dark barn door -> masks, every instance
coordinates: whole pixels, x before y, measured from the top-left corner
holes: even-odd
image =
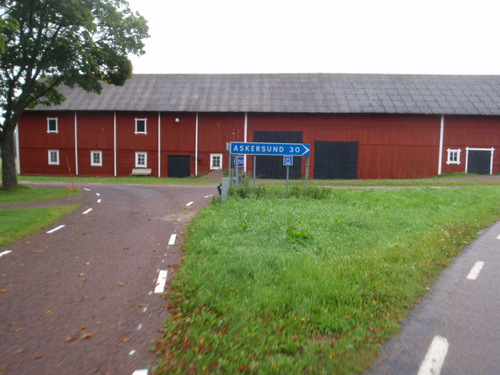
[[[256,161],[256,176],[260,178],[286,179],[286,168],[283,164],[283,156],[257,156]],[[302,132],[258,131],[254,131],[254,142],[285,143],[302,143]],[[302,157],[293,157],[293,166],[290,167],[290,178],[295,179],[301,178],[301,173]]]
[[[490,174],[490,169],[492,152],[489,150],[485,151],[479,150],[481,151],[475,150],[468,150],[468,159],[467,172],[469,173],[486,174]]]
[[[186,155],[168,155],[168,177],[190,177],[190,157]]]
[[[358,173],[358,142],[339,142],[317,141],[315,142],[314,171],[314,179],[357,179]]]

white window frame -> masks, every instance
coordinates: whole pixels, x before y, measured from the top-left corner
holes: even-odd
[[[147,152],[135,152],[135,167],[138,168],[147,168]],[[144,164],[141,164],[139,163],[140,161],[142,155],[144,159]]]
[[[47,120],[47,133],[58,133],[58,118],[56,117],[48,117]],[[51,130],[50,127],[51,120],[55,122],[55,130]]]
[[[96,166],[101,167],[102,165],[102,151],[100,151],[92,150],[90,153],[91,162],[91,166]],[[94,156],[97,155],[98,155],[98,160],[96,163]]]
[[[147,118],[135,118],[135,129],[134,134],[147,134]],[[138,131],[138,123],[139,121],[143,121],[144,123],[144,131]]]
[[[223,168],[223,154],[210,154],[210,169],[213,170],[222,170]],[[214,161],[218,158],[219,160],[219,165],[217,166],[214,165]]]
[[[455,164],[459,165],[461,164],[460,160],[461,156],[461,149],[447,149],[447,160],[446,164],[450,165],[451,164]],[[454,159],[453,156],[456,155],[456,160],[452,160]]]
[[[58,165],[60,164],[59,151],[60,150],[48,150],[48,164],[51,165]],[[57,160],[53,160],[52,155],[55,155],[55,159]]]

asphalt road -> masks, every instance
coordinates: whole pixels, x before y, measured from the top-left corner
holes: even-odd
[[[500,238],[500,222],[481,233],[478,239],[468,246],[449,268],[443,272],[436,282],[432,285],[430,293],[412,311],[403,323],[401,333],[393,336],[383,347],[380,355],[366,375],[427,374],[441,375],[500,374]]]
[[[161,337],[163,324],[167,315],[166,302],[161,293],[164,271],[167,271],[167,286],[179,261],[182,232],[190,219],[217,194],[216,186],[159,186],[79,184],[85,190],[77,199],[82,203],[81,207],[50,227],[6,247],[0,249],[0,371],[1,375],[38,374],[131,374],[151,367],[156,360],[150,350],[153,341]]]

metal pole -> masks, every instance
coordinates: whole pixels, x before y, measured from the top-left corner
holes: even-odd
[[[253,160],[253,188],[255,191],[256,187],[256,155],[254,155]]]
[[[289,168],[290,168],[287,164],[286,171],[286,199],[288,199],[289,191]]]
[[[307,188],[308,180],[309,164],[309,156],[307,156],[306,159],[306,164],[305,181],[305,197],[307,197]]]

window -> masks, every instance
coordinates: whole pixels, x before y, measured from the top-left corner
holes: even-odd
[[[58,133],[58,118],[47,118],[47,133]]]
[[[141,118],[143,119],[136,118],[135,121],[135,134],[147,134],[147,119],[145,118]]]
[[[448,155],[446,164],[460,164],[460,157],[461,149],[447,149]]]
[[[59,150],[49,150],[48,153],[48,164],[51,165],[59,165]]]
[[[102,166],[102,151],[91,151],[91,166]]]
[[[223,168],[222,165],[222,154],[211,154],[210,157],[210,169],[213,170],[220,170]]]
[[[140,167],[146,168],[147,166],[147,153],[145,152],[136,152],[135,155],[136,155],[135,158],[136,159],[135,166],[137,168],[142,168]]]

